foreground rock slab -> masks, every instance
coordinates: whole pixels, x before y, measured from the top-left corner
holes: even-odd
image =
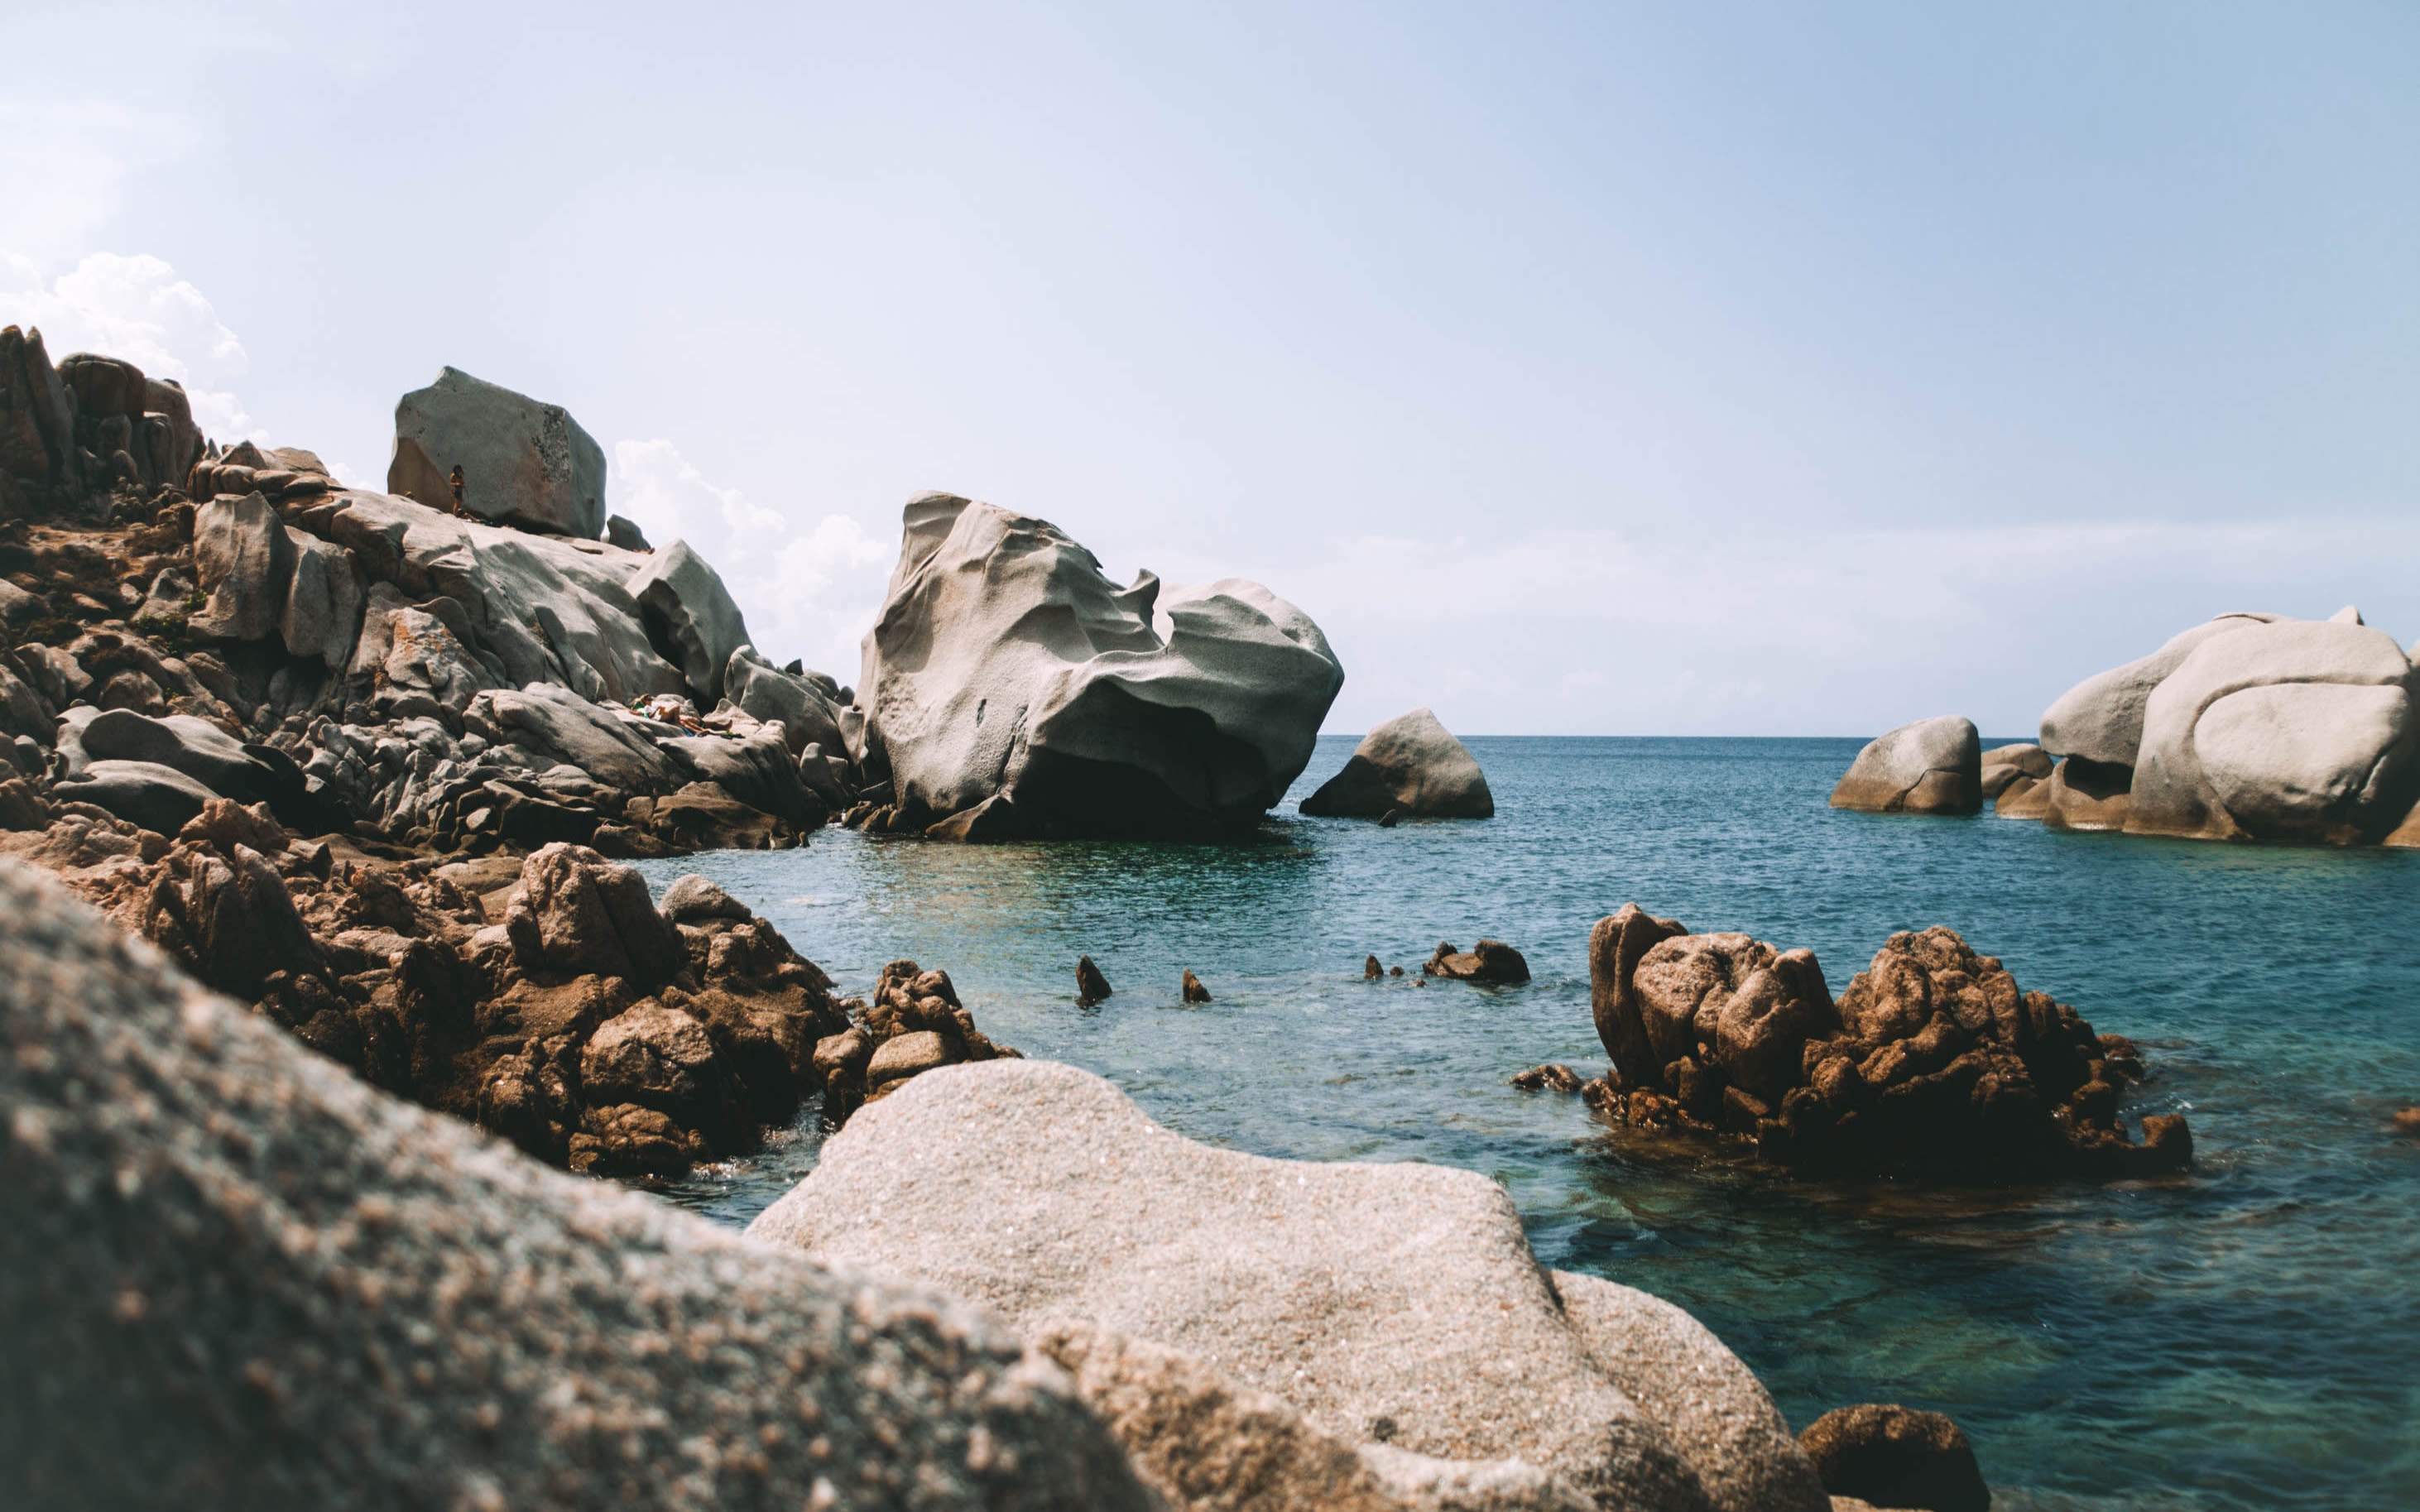
[[[1300,811],[1309,816],[1382,818],[1390,811],[1405,816],[1486,819],[1495,813],[1492,795],[1481,768],[1465,745],[1449,732],[1430,709],[1423,707],[1383,723],[1365,735],[1342,769],[1300,804]]]
[[[1983,799],[1979,736],[1971,720],[1948,715],[1898,727],[1866,745],[1830,795],[1831,807],[1875,812],[1963,815],[1978,812]]]
[[[859,1116],[826,1146],[815,1172],[758,1219],[751,1235],[924,1281],[994,1309],[1029,1338],[1049,1339],[1085,1380],[1105,1352],[1142,1357],[1107,1372],[1097,1390],[1161,1395],[1164,1412],[1126,1405],[1109,1413],[1146,1468],[1190,1452],[1168,1436],[1202,1413],[1203,1396],[1265,1394],[1301,1422],[1300,1438],[1347,1446],[1382,1484],[1426,1484],[1441,1495],[1384,1504],[1823,1510],[1823,1491],[1768,1397],[1738,1360],[1677,1309],[1609,1284],[1542,1272],[1504,1191],[1478,1174],[1432,1166],[1290,1163],[1214,1149],[1171,1134],[1099,1077],[1052,1062],[1001,1061],[932,1071]],[[1256,1505],[1238,1489],[1189,1485],[1182,1505]],[[1527,1488],[1487,1503],[1473,1487]]]
[[[747,1242],[643,1196],[556,1175],[464,1126],[387,1099],[226,1001],[206,994],[56,887],[0,862],[0,1348],[27,1373],[0,1419],[0,1503],[24,1509],[380,1505],[479,1508],[556,1505],[684,1508],[1150,1506],[1120,1450],[1053,1368],[1023,1361],[1016,1341],[970,1311],[928,1293],[833,1273],[804,1257]]]

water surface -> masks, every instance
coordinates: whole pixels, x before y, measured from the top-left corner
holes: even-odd
[[[1485,1171],[1512,1192],[1544,1262],[1636,1285],[1688,1307],[1760,1372],[1795,1426],[1845,1402],[1890,1399],[1949,1412],[1969,1429],[2002,1506],[2053,1508],[2420,1507],[2420,1143],[2390,1133],[2390,1114],[2420,1100],[2420,853],[2278,849],[2055,834],[2031,823],[1841,814],[1823,804],[1856,741],[1474,739],[1499,803],[1496,821],[1376,825],[1279,814],[1247,843],[947,846],[826,829],[803,852],[717,854],[646,867],[656,884],[698,870],[752,904],[854,994],[898,956],[947,969],[987,1034],[1105,1074],[1177,1132],[1248,1151],[1308,1159],[1421,1160]],[[1544,1059],[1601,1070],[1588,1007],[1586,937],[1592,921],[1631,900],[1697,929],[1735,929],[1816,951],[1837,994],[1890,932],[1946,922],[2095,1023],[2141,1041],[2155,1072],[2128,1112],[2185,1111],[2199,1155],[2186,1179],[1986,1192],[1807,1182],[1592,1127],[1575,1098],[1515,1093],[1505,1078]],[[742,1225],[813,1166],[813,1115],[757,1157],[704,1173],[675,1195],[714,1217]],[[1520,946],[1536,979],[1518,990],[1416,982],[1418,963],[1441,939],[1465,947],[1482,933]],[[1074,1005],[1073,963],[1089,952],[1118,990],[1094,1009]],[[1293,799],[1341,765],[1353,742],[1327,738]],[[1415,975],[1373,986],[1358,980],[1367,951]],[[1205,1008],[1179,1002],[1187,966],[1215,993]]]

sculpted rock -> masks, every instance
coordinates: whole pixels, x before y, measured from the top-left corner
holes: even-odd
[[[141,827],[165,835],[175,834],[218,795],[200,781],[174,768],[152,762],[101,760],[88,762],[75,779],[57,781],[53,792],[63,801],[93,804]]]
[[[628,721],[559,686],[537,682],[519,690],[500,689],[481,692],[472,699],[462,717],[465,728],[496,744],[515,744],[544,759],[575,766],[598,780],[629,791],[670,790],[688,781],[687,765],[632,729]]]
[[[620,515],[610,515],[606,520],[605,536],[609,543],[623,549],[645,553],[653,549],[641,528],[634,522]]]
[[[951,495],[928,495],[908,505],[900,561],[876,625],[867,638],[861,695],[866,710],[866,748],[887,761],[898,806],[950,839],[1073,833],[1205,833],[1249,825],[1273,805],[1311,757],[1318,725],[1342,684],[1342,671],[1317,627],[1295,607],[1241,579],[1165,592],[1149,572],[1123,590],[1107,579],[1094,556],[1049,523]]]
[[[648,556],[628,585],[654,640],[678,654],[668,658],[680,667],[689,686],[706,705],[723,695],[723,671],[735,652],[750,642],[743,618],[716,572],[683,541],[678,540]]]
[[[14,1397],[0,1500],[23,1509],[383,1505],[797,1508],[835,1504],[845,1475],[852,1506],[1017,1509],[1150,1506],[1115,1443],[1054,1371],[1022,1364],[1017,1341],[955,1303],[747,1244],[664,1204],[600,1183],[557,1176],[460,1124],[389,1100],[257,1016],[201,992],[92,913],[8,864],[0,872],[0,1102],[10,1113],[0,1134],[0,1333],[12,1362],[40,1361],[41,1388]]]
[[[342,668],[350,660],[361,625],[365,598],[350,551],[306,534],[292,535],[295,550],[287,599],[276,628],[286,647],[294,656],[319,656],[331,670]]]
[[[643,877],[629,867],[608,862],[591,849],[557,842],[535,851],[523,865],[520,886],[508,903],[504,921],[516,959],[524,970],[567,976],[590,973],[628,979],[643,989],[669,980],[683,967],[687,956],[675,927],[658,913]]]
[[[1363,738],[1342,769],[1301,803],[1300,811],[1309,815],[1377,818],[1393,810],[1407,815],[1483,819],[1494,816],[1494,803],[1484,775],[1468,750],[1424,707],[1382,724]]]
[[[2148,703],[2152,692],[2199,644],[2214,637],[2274,620],[2275,615],[2230,613],[2183,632],[2148,656],[2086,680],[2060,697],[2044,715],[2040,726],[2040,748],[2053,756],[2080,756],[2104,765],[2133,766],[2141,744]]]
[[[1652,948],[1687,932],[1677,920],[1653,918],[1633,903],[1594,925],[1590,941],[1592,1017],[1621,1086],[1650,1088],[1658,1086],[1668,1057],[1660,1052],[1646,1025],[1643,1005],[1634,984],[1637,964]]]
[[[1959,717],[1940,717],[1899,727],[1864,747],[1830,796],[1831,807],[1870,811],[1962,815],[1978,812],[1982,802],[1979,736],[1971,721]]]
[[[1699,1413],[1660,1421],[1620,1385],[1600,1354],[1655,1348],[1606,1310],[1605,1336],[1575,1325],[1531,1254],[1510,1199],[1483,1176],[1436,1166],[1283,1162],[1202,1146],[1162,1130],[1107,1083],[1066,1065],[1001,1061],[932,1070],[857,1117],[826,1146],[814,1173],[759,1218],[750,1233],[839,1261],[927,1281],[991,1309],[1031,1338],[1105,1330],[1216,1366],[1229,1395],[1268,1393],[1326,1438],[1526,1478],[1534,1494],[1544,1478],[1607,1506],[1747,1509],[1716,1489],[1748,1483],[1796,1489],[1758,1505],[1817,1512],[1827,1506],[1792,1443],[1752,1414]],[[1697,1388],[1702,1397],[1755,1391],[1753,1381],[1701,1335],[1688,1348],[1725,1365]],[[1634,1375],[1687,1379],[1693,1361],[1677,1357]],[[1148,1445],[1154,1435],[1113,1406],[1121,1431]],[[1179,1381],[1173,1397],[1206,1412],[1212,1404]],[[1229,1485],[1225,1505],[1249,1504],[1244,1487]],[[1165,1452],[1147,1451],[1144,1463],[1172,1473]]]
[[[2049,778],[2055,766],[2055,760],[2037,744],[2016,744],[1995,748],[1981,753],[1980,790],[1984,800],[1996,802],[2009,788],[2021,780],[2038,781]]]
[[[1719,1071],[1727,1081],[1772,1105],[1801,1077],[1801,1051],[1807,1040],[1833,1032],[1839,1025],[1819,965],[1810,950],[1779,951],[1741,933],[1669,938],[1647,950],[1636,965],[1630,992],[1661,1065],[1696,1056]]]
[[[28,480],[64,484],[72,481],[78,462],[68,389],[48,357],[39,331],[9,326],[0,329],[0,473]]]
[[[2132,802],[2131,789],[2134,775],[2131,768],[2105,765],[2079,755],[2063,759],[2040,789],[2040,817],[2057,827],[2088,832],[2123,830],[2127,824]]]
[[[583,1094],[592,1102],[608,1107],[630,1103],[663,1115],[678,1132],[673,1138],[691,1159],[707,1158],[714,1150],[743,1148],[749,1130],[730,1072],[705,1026],[689,1014],[653,1002],[643,1002],[597,1027],[582,1051],[580,1063]],[[581,1168],[579,1146],[574,1144],[575,1168]],[[693,1132],[698,1137],[694,1143],[684,1136]]]
[[[594,540],[603,532],[606,460],[597,442],[559,406],[541,403],[447,366],[432,386],[406,393],[397,403],[388,489],[441,509],[451,507],[450,471],[458,466],[464,474],[463,507],[481,518],[536,531]]]
[[[1830,1494],[1855,1498],[1876,1507],[1923,1509],[1927,1512],[1988,1512],[1992,1499],[1965,1433],[1947,1416],[1892,1405],[1863,1404],[1829,1412],[1807,1427],[1800,1439]]]
[[[276,630],[284,611],[295,548],[273,506],[258,492],[240,498],[222,497],[196,507],[194,517],[194,548],[199,590],[209,596],[203,608],[189,618],[193,633],[225,640],[259,640]]]
[[[782,723],[786,746],[793,757],[800,756],[809,743],[819,745],[825,753],[838,753],[846,748],[840,723],[843,705],[826,677],[789,673],[774,668],[749,645],[732,652],[722,672],[721,696],[756,720]]]
[[[168,766],[197,779],[215,794],[247,803],[281,797],[275,772],[259,757],[208,720],[179,714],[155,717],[125,710],[107,710],[83,721],[72,738],[87,760],[152,763]]]
[[[698,780],[714,783],[735,798],[805,831],[822,825],[829,812],[824,803],[804,787],[797,763],[788,754],[781,730],[764,726],[743,737],[714,735],[679,737],[659,742],[661,748],[677,753],[695,773]]]
[[[2391,828],[2411,802],[2414,732],[2412,664],[2390,636],[2356,623],[2280,621],[2253,625],[2209,638],[2192,649],[2148,699],[2126,827],[2131,832],[2208,837],[2343,841],[2376,838]]]

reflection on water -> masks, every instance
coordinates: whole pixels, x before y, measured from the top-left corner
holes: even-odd
[[[700,870],[760,910],[853,992],[900,955],[947,969],[988,1034],[1109,1075],[1161,1121],[1190,1136],[1271,1155],[1444,1162],[1490,1173],[1513,1194],[1543,1260],[1638,1285],[1692,1309],[1762,1374],[1795,1424],[1844,1401],[1896,1400],[1949,1412],[1968,1427],[2004,1506],[2049,1508],[2420,1506],[2420,1142],[2390,1134],[2388,1115],[2420,1101],[2420,854],[2284,850],[2052,834],[2031,824],[1837,814],[1823,803],[1854,741],[1477,740],[1500,808],[1493,823],[1373,825],[1280,817],[1249,843],[954,847],[826,830],[802,853],[730,853],[647,866],[654,882]],[[1892,930],[1948,922],[2017,975],[2144,1043],[2155,1074],[2130,1111],[2187,1111],[2200,1157],[2186,1179],[1979,1192],[1808,1182],[1587,1123],[1575,1099],[1514,1093],[1505,1078],[1544,1059],[1600,1068],[1588,1006],[1585,940],[1592,920],[1631,900],[1699,929],[1733,928],[1817,951],[1837,992]],[[720,1219],[741,1224],[813,1167],[813,1115],[760,1156],[701,1175],[675,1196]],[[1521,946],[1536,979],[1518,990],[1358,980],[1365,951],[1412,969],[1440,939],[1465,946],[1483,933]],[[1099,962],[1117,995],[1089,1011],[1073,1005],[1076,955]],[[1350,741],[1327,740],[1295,796],[1341,764]],[[1178,1000],[1187,966],[1217,995],[1202,1008]]]

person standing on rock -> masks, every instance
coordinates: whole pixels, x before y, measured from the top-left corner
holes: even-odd
[[[462,468],[458,464],[452,468],[449,479],[452,513],[458,517],[466,514],[464,500],[465,479]]]

